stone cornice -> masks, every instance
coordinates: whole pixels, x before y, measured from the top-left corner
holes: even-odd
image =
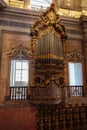
[[[36,11],[25,9],[11,7],[7,6],[8,7],[4,8],[4,10],[0,12],[0,14],[9,15],[11,15],[25,18],[32,18],[37,20],[43,12],[41,11]],[[79,20],[81,19],[77,18],[71,17],[60,15],[61,22],[62,21],[66,22],[64,21],[68,22],[67,21],[73,24],[75,23],[73,22],[79,23]],[[6,5],[2,7],[4,7],[7,5],[5,4]],[[3,0],[0,0],[1,1]]]
[[[80,21],[80,19],[78,18],[73,18],[65,16],[60,16],[60,19],[63,24],[70,25],[79,25]]]
[[[15,27],[26,28],[30,28],[32,25],[30,23],[20,22],[12,21],[0,20],[0,25],[6,26]]]
[[[80,19],[80,22],[87,22],[87,16],[83,15],[82,15]]]
[[[31,18],[38,19],[38,18],[41,14],[43,12],[38,12],[38,13],[35,11],[33,11],[25,9],[16,8],[12,7],[14,8],[7,6],[9,7],[6,7],[2,12],[1,10],[0,14],[8,15],[21,17],[26,18]]]
[[[81,11],[72,10],[60,8],[59,9],[58,15],[59,13],[61,16],[65,16],[73,18],[80,18],[81,16]]]

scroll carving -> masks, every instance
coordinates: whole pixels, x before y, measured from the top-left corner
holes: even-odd
[[[84,56],[76,49],[74,50],[73,50],[67,53],[65,57],[65,59],[70,60],[71,60],[75,61],[80,60],[80,61],[84,59]]]
[[[11,48],[11,51],[10,51],[6,54],[10,57],[23,58],[31,58],[32,57],[32,53],[29,48],[25,47],[24,46],[20,44],[21,45],[16,46]]]

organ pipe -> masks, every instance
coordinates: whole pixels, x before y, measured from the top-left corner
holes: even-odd
[[[50,61],[53,62],[51,61],[61,60],[62,54],[63,56],[62,51],[62,43],[60,39],[58,39],[58,38],[53,32],[49,31],[49,33],[45,34],[41,37],[39,38],[37,42],[39,44],[35,45],[38,47],[36,47],[37,49],[36,53],[37,59],[40,59],[43,63],[43,61],[46,62],[50,63]]]

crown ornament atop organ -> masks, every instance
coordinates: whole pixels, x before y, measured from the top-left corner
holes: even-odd
[[[54,4],[52,4],[47,10],[47,11],[42,14],[39,19],[39,20],[36,21],[32,29],[31,30],[30,37],[31,35],[31,45],[33,56],[34,54],[35,64],[34,82],[33,86],[30,87],[31,94],[30,95],[30,100],[32,103],[41,104],[58,104],[65,101],[65,88],[66,88],[64,76],[64,64],[65,46],[65,41],[67,38],[67,37],[64,25],[60,24],[60,21],[59,16],[56,11]]]

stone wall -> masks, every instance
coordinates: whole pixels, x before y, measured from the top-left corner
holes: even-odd
[[[30,130],[28,129],[32,130],[36,130],[36,109],[33,107],[29,108],[31,107],[24,105],[26,106],[21,107],[15,106],[14,107],[6,105],[6,107],[4,107],[0,108],[0,129],[3,130]]]
[[[9,95],[9,76],[10,71],[9,60],[7,54],[8,51],[14,46],[21,44],[25,46],[26,47],[30,47],[30,40],[31,40],[29,35],[30,31],[30,29],[35,21],[38,19],[41,13],[41,12],[28,11],[26,10],[13,8],[9,8],[7,7],[0,11],[0,129],[3,130],[16,130],[14,129],[19,130],[36,130],[36,112],[38,111],[30,106],[29,105],[29,101],[27,101],[27,105],[29,106],[24,105],[21,107],[20,107],[23,102],[15,102],[5,101],[5,97]],[[87,27],[87,20],[85,19],[76,19],[64,17],[60,17],[61,23],[63,23],[65,25],[68,38],[66,42],[66,46],[67,46],[66,50],[67,52],[76,49],[84,56],[86,57],[87,53],[87,44],[86,46],[87,41],[86,37],[87,37],[86,33]],[[68,98],[67,102],[66,103],[72,104],[72,102],[73,102],[74,105],[74,102],[79,104],[81,100],[81,103],[84,102],[87,104],[87,100],[85,100],[87,95],[87,84],[86,86],[87,80],[86,82],[87,62],[85,57],[84,68],[83,66],[84,76],[84,90],[85,96],[81,99],[76,100],[76,97],[72,100]],[[8,103],[13,104],[13,103],[14,102],[14,104],[18,104],[15,108],[14,105],[8,107]],[[68,74],[66,70],[66,81],[68,85]],[[85,40],[84,38],[85,36]]]

